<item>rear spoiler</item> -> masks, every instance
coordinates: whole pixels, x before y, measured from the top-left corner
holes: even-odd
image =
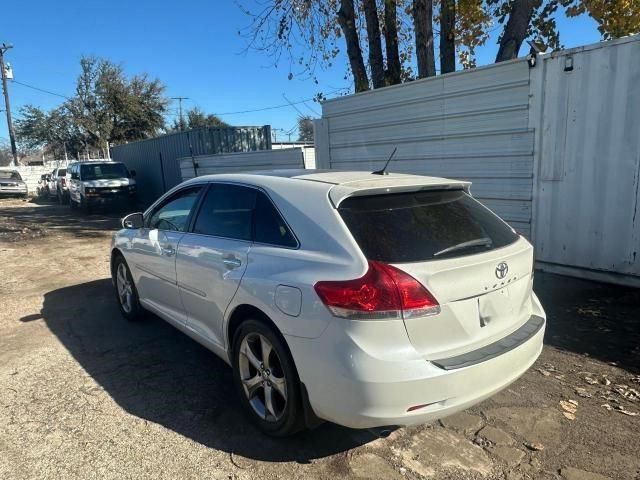
[[[364,181],[350,182],[333,186],[329,191],[329,197],[335,209],[347,198],[357,196],[362,196],[381,195],[395,193],[414,192],[428,190],[463,190],[470,195],[471,182],[466,181],[443,179],[437,179],[437,181],[418,181],[414,178],[407,178],[405,179],[397,178],[392,182],[376,182]]]

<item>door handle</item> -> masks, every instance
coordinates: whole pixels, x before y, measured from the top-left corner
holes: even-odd
[[[171,257],[171,256],[175,255],[176,251],[173,247],[169,246],[167,247],[162,247],[161,250],[163,255]]]
[[[227,257],[222,259],[225,266],[229,269],[232,269],[237,268],[241,266],[241,260],[235,257]]]

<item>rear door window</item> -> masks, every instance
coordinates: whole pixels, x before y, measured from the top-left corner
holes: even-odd
[[[263,192],[258,192],[254,216],[254,239],[256,242],[273,245],[291,248],[297,247],[298,243],[296,239],[286,223],[269,198]]]
[[[242,240],[251,241],[252,235],[252,216],[256,202],[257,190],[239,185],[225,184],[212,184],[203,201],[194,226],[193,232],[195,233]]]
[[[462,190],[432,190],[428,191],[380,195],[351,197],[342,202],[338,209],[341,216],[365,255],[369,259],[392,263],[418,262],[456,257],[489,251],[515,242],[519,237],[509,226],[485,207]]]

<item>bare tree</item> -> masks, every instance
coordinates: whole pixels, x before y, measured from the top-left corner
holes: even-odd
[[[496,58],[496,62],[499,62],[517,58],[521,44],[527,36],[530,23],[536,4],[540,0],[513,0],[511,3],[511,8],[508,20],[500,40],[500,46]]]
[[[413,0],[412,14],[414,23],[417,61],[418,67],[418,78],[424,78],[436,75],[434,46],[433,37],[433,4],[432,0]]]
[[[368,45],[368,50],[369,64],[371,71],[371,77],[373,88],[382,88],[385,84],[384,66],[382,50],[381,35],[376,0],[363,0],[363,6],[365,17]]]
[[[397,19],[397,0],[385,0],[384,15],[384,32],[386,52],[387,67],[386,74],[386,82],[390,85],[401,83],[401,66],[399,54]]]
[[[369,82],[367,72],[364,63],[358,35],[354,5],[353,0],[341,0],[338,15],[338,21],[345,37],[347,48],[347,53],[354,78],[355,88],[355,92],[361,92],[369,89]]]
[[[441,0],[440,25],[441,25],[440,34],[440,57],[441,73],[444,74],[455,71],[456,61],[455,34],[456,0]]]

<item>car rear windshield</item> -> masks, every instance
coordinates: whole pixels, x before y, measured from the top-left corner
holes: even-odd
[[[125,165],[120,163],[109,163],[105,164],[85,164],[81,165],[81,176],[82,180],[111,179],[127,178],[129,175]]]
[[[59,177],[61,176],[65,176],[66,174],[66,169],[59,169],[57,173],[58,178]]]
[[[0,179],[21,181],[22,180],[20,174],[16,171],[0,171]]]
[[[431,190],[426,191],[379,195],[350,197],[341,203],[338,209],[343,219],[367,258],[390,263],[417,262],[449,258],[483,252],[505,246],[517,240],[518,236],[511,228],[485,207],[462,190]]]

